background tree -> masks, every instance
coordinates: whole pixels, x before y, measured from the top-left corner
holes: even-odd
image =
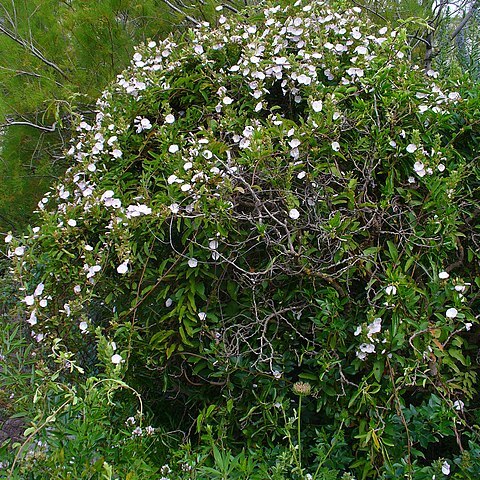
[[[415,0],[374,0],[362,2],[351,0],[354,4],[362,6],[374,22],[385,24],[389,23],[407,28],[411,48],[410,55],[411,60],[423,66],[426,71],[432,69],[439,70],[442,76],[455,75],[459,70],[468,74],[473,80],[478,79],[478,59],[480,54],[478,13],[479,9],[479,0],[462,0],[451,2],[431,0],[426,2]]]

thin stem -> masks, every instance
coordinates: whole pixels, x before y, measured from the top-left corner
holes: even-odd
[[[301,439],[301,415],[302,399],[302,395],[300,395],[299,398],[298,416],[297,421],[297,433],[298,441],[297,439],[298,445],[298,462],[300,470],[300,474],[302,470],[302,460]]]
[[[27,444],[33,439],[35,435],[45,427],[48,423],[52,422],[55,417],[71,402],[72,398],[70,396],[62,405],[55,410],[52,414],[47,417],[45,421],[36,428],[27,438],[22,444],[19,448],[13,461],[10,470],[10,475],[13,475],[15,467],[19,460],[21,454]]]
[[[344,421],[343,418],[335,436],[333,437],[331,445],[329,449],[325,455],[324,455],[322,460],[320,461],[318,465],[315,473],[314,478],[317,478],[318,473],[321,467],[325,462],[333,450],[337,442],[337,436],[341,431],[343,427],[345,419]]]

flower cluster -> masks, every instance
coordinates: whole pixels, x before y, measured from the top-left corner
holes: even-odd
[[[242,22],[232,22],[221,14],[216,30],[204,25],[192,31],[192,42],[183,46],[182,54],[178,53],[178,45],[170,39],[141,46],[136,51],[130,66],[97,101],[98,111],[92,120],[82,119],[66,156],[76,163],[69,168],[64,179],[38,203],[44,223],[53,222],[66,240],[72,236],[87,237],[91,225],[100,225],[103,233],[93,246],[85,237],[83,251],[69,251],[70,255],[82,257],[83,263],[69,265],[75,296],[90,295],[99,278],[113,266],[114,273],[124,275],[135,270],[136,260],[128,243],[130,229],[143,220],[194,216],[208,204],[217,209],[233,209],[234,202],[225,198],[225,191],[245,192],[244,164],[246,159],[261,156],[266,136],[274,137],[278,155],[290,157],[289,172],[311,192],[303,201],[287,201],[281,215],[300,228],[318,202],[318,183],[314,177],[315,166],[308,158],[311,147],[342,158],[344,147],[338,122],[345,122],[347,114],[339,100],[347,89],[368,89],[376,70],[375,63],[379,54],[388,57],[387,69],[400,68],[405,62],[401,35],[384,27],[377,30],[359,19],[360,9],[356,7],[339,14],[318,2],[295,9],[295,16],[278,6],[264,8],[265,30]],[[228,65],[218,68],[213,79],[212,102],[205,116],[212,116],[218,126],[213,131],[201,124],[186,135],[182,126],[188,116],[184,108],[174,108],[168,103],[177,77],[187,57],[203,68],[211,69],[212,57],[233,45],[240,52]],[[389,142],[396,155],[414,156],[413,170],[418,178],[445,171],[448,153],[445,149],[422,147],[418,133],[412,132],[411,137],[403,129]],[[422,90],[415,92],[415,101],[422,102],[421,113],[441,114],[440,109],[462,100],[457,92],[444,92],[437,84],[425,81]],[[40,317],[48,318],[47,307],[56,294],[54,284],[45,278],[41,294],[35,287],[25,298],[31,326],[38,325]],[[304,121],[299,125],[283,113],[269,111],[274,87],[283,98],[302,109]],[[125,94],[140,106],[133,118],[118,109],[117,103]],[[122,167],[134,168],[140,161],[142,180],[136,186],[122,177]],[[332,121],[331,130],[325,131],[325,146],[312,143],[309,131],[324,128],[325,117]],[[28,241],[9,250],[10,256],[21,258],[41,232],[37,229]],[[218,238],[210,237],[205,248],[214,262],[222,259]],[[66,316],[78,316],[82,310],[79,301],[64,301]],[[152,94],[160,98],[158,111],[141,110],[144,101]],[[202,261],[196,253],[185,257],[188,268],[195,269]],[[363,359],[376,348],[373,342],[362,344],[358,356]],[[160,154],[163,176],[152,179],[158,164],[150,160]],[[248,118],[243,122],[231,121],[243,108],[247,108]],[[241,108],[237,99],[246,92],[252,103]],[[68,243],[58,239],[58,249],[69,249]],[[80,331],[87,332],[88,324],[79,319]],[[395,296],[396,286],[386,288],[387,295]],[[145,141],[153,142],[154,149],[145,147]],[[338,175],[345,174],[339,164]],[[136,147],[147,153],[139,155]],[[108,258],[114,251],[116,259]],[[160,192],[156,198],[151,191]]]
[[[353,335],[358,336],[364,334],[368,341],[361,344],[358,348],[356,352],[356,357],[363,361],[366,360],[367,356],[368,355],[376,352],[376,345],[380,340],[377,336],[382,330],[382,318],[375,318],[372,322],[366,325],[359,325],[356,329]],[[383,343],[385,343],[386,339],[383,339]]]

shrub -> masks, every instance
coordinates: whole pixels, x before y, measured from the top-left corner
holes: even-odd
[[[139,46],[130,66],[100,98],[95,123],[81,122],[67,154],[72,164],[64,179],[39,202],[38,224],[21,244],[12,239],[9,254],[16,259],[17,278],[24,284],[27,320],[37,341],[48,344],[59,338],[67,350],[61,356],[67,379],[74,364],[95,375],[111,375],[112,367],[122,372],[124,381],[142,394],[157,425],[183,430],[192,442],[216,443],[235,457],[243,449],[251,454],[261,445],[273,452],[290,451],[293,475],[305,475],[305,463],[322,475],[352,472],[363,478],[432,474],[447,462],[452,471],[465,472],[460,459],[469,439],[476,450],[477,321],[479,273],[478,190],[478,95],[462,85],[443,85],[432,70],[425,74],[409,62],[404,32],[376,27],[362,19],[358,8],[299,1],[247,11],[246,16],[219,16],[216,28],[205,25],[179,38]],[[95,330],[107,338],[95,358]]]

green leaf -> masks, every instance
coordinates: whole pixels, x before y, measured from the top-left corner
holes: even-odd
[[[374,362],[373,367],[373,373],[377,382],[380,382],[383,375],[385,362],[383,358],[379,358]]]
[[[398,251],[394,243],[389,240],[388,239],[387,244],[388,249],[390,256],[390,257],[395,263],[398,259]]]

